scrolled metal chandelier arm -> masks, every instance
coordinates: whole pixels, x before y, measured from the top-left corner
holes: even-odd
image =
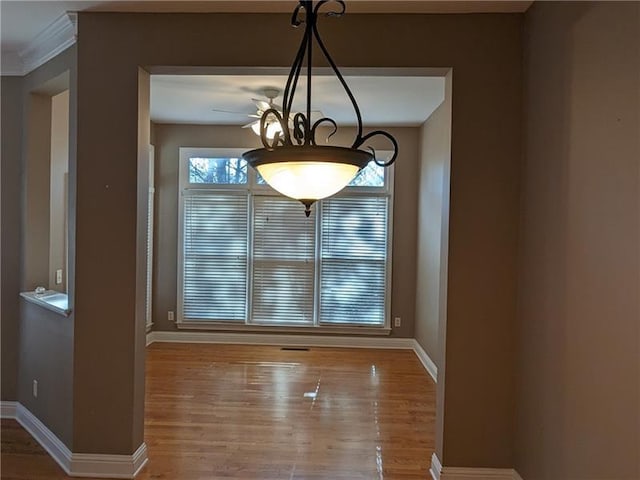
[[[356,138],[352,147],[357,149],[356,144],[363,143],[361,142],[363,126],[361,113],[354,96],[324,44],[319,34],[316,23],[314,23],[312,27],[314,37],[325,58],[331,67],[333,71],[346,93],[351,103],[355,113],[357,121],[357,131]],[[342,10],[339,12],[328,12],[326,16],[341,16],[345,11],[346,7],[343,1],[339,0],[334,1],[342,6]],[[322,0],[316,5],[315,9],[316,13],[322,5],[329,2],[331,0]]]
[[[284,144],[292,145],[291,136],[289,125],[293,101],[305,55],[311,47],[311,37],[309,33],[309,26],[313,13],[309,8],[308,2],[300,1],[292,15],[291,21],[291,25],[297,28],[304,23],[305,29],[302,40],[297,52],[290,71],[285,88],[283,98],[283,121],[286,125],[281,125],[285,136]],[[301,8],[305,10],[306,14],[304,21],[299,18]],[[292,120],[299,126],[294,128],[294,133],[296,132],[295,128],[299,128],[300,116],[294,115],[299,118]],[[304,137],[300,140],[299,135],[295,135],[298,144],[304,141]],[[305,138],[307,129],[305,126]]]
[[[353,94],[321,38],[317,26],[317,20],[321,8],[327,4],[335,4],[340,8],[328,11],[324,15],[330,17],[340,17],[346,12],[345,2],[341,0],[320,0],[313,7],[313,1],[307,0],[301,0],[294,10],[291,19],[291,25],[295,27],[305,24],[305,30],[290,71],[285,88],[282,114],[272,109],[265,112],[261,119],[261,139],[265,148],[272,149],[279,145],[317,145],[316,134],[318,126],[323,123],[330,123],[333,127],[332,133],[328,135],[327,139],[337,132],[337,123],[329,117],[324,117],[311,124],[311,92],[312,60],[312,40],[315,39],[321,52],[339,81],[351,103],[356,117],[356,133],[352,148],[359,148],[368,140],[376,136],[385,136],[391,143],[394,150],[392,157],[385,162],[379,161],[376,156],[374,148],[369,148],[373,155],[375,163],[380,166],[387,167],[394,163],[397,157],[398,145],[393,136],[386,132],[379,130],[363,135],[363,128],[361,111]],[[297,113],[292,116],[292,106],[301,71],[306,57],[307,61],[307,88],[306,111]],[[273,116],[280,124],[282,133],[271,140],[266,135],[268,122]],[[301,11],[306,13],[301,19]]]
[[[376,156],[376,150],[372,147],[368,147],[374,156],[373,161],[379,166],[383,167],[387,167],[393,164],[397,158],[398,150],[398,144],[396,140],[392,135],[385,131],[380,130],[376,130],[367,134],[354,143],[353,148],[358,148],[371,138],[378,136],[384,136],[390,141],[393,146],[393,154],[390,159],[385,162],[378,160]]]
[[[271,140],[269,138],[267,134],[267,128],[269,124],[268,120],[273,116],[282,127],[285,123],[281,114],[276,108],[270,108],[264,111],[260,119],[260,137],[265,148],[272,149],[283,143],[283,138],[278,131]]]

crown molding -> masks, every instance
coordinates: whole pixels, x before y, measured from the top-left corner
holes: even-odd
[[[2,75],[25,75],[31,72],[71,46],[76,43],[77,35],[77,14],[74,12],[66,12],[53,22],[39,34],[23,49],[17,53],[11,52],[3,52],[2,65]]]

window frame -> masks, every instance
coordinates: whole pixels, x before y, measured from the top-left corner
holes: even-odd
[[[384,196],[388,198],[385,286],[385,308],[383,325],[377,326],[349,323],[334,325],[320,322],[320,293],[322,218],[322,201],[316,202],[315,249],[314,278],[313,324],[293,326],[281,325],[259,325],[251,322],[253,278],[253,196],[283,196],[267,184],[258,184],[256,171],[247,165],[247,184],[210,184],[189,182],[189,157],[212,158],[238,158],[253,147],[239,148],[229,148],[179,147],[178,200],[177,298],[175,324],[178,329],[284,332],[310,332],[315,330],[326,333],[357,333],[369,335],[389,335],[391,331],[391,310],[393,257],[393,226],[395,171],[394,165],[385,169],[384,187],[349,186],[332,197],[359,196]],[[184,319],[182,315],[184,304],[184,289],[181,282],[184,282],[184,195],[203,194],[209,191],[245,193],[248,197],[247,218],[247,276],[246,307],[247,317],[244,323],[209,320]],[[383,155],[391,152],[379,151]]]

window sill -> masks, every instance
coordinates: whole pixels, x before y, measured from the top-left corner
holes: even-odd
[[[21,292],[20,296],[28,302],[32,303],[65,317],[69,316],[71,312],[68,305],[68,295],[66,294],[51,290],[46,290],[43,294],[37,294],[33,291],[25,292]]]
[[[373,327],[349,325],[341,326],[286,326],[233,324],[228,323],[201,321],[183,321],[175,323],[177,328],[183,330],[203,330],[216,331],[245,332],[284,333],[301,333],[321,335],[325,334],[332,335],[339,334],[377,336],[388,336],[391,332],[391,328],[385,327]]]

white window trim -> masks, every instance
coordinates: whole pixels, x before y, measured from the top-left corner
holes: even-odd
[[[148,181],[147,230],[147,251],[146,266],[147,270],[146,275],[145,306],[145,323],[147,332],[151,330],[154,324],[153,319],[153,268],[154,220],[155,182],[155,149],[154,145],[149,145]]]
[[[337,325],[321,324],[315,317],[313,325],[288,326],[272,325],[257,325],[248,323],[240,324],[222,321],[188,320],[182,319],[183,303],[183,291],[182,284],[184,273],[184,248],[182,237],[184,226],[184,192],[189,190],[238,191],[246,190],[250,195],[280,195],[267,185],[257,184],[255,171],[249,166],[247,172],[247,184],[217,185],[188,183],[188,159],[192,157],[217,158],[238,158],[253,147],[239,148],[221,148],[179,147],[178,215],[177,302],[175,325],[178,329],[230,331],[245,331],[294,333],[309,332],[316,329],[320,333],[333,333],[375,335],[389,335],[391,331],[391,292],[392,294],[394,189],[395,183],[394,166],[388,167],[385,174],[385,185],[381,187],[348,187],[334,196],[349,196],[382,194],[388,197],[387,233],[387,261],[385,279],[386,284],[385,295],[385,318],[383,326],[372,326],[352,324]],[[251,313],[252,264],[250,260],[247,266],[247,317]],[[248,252],[252,251],[252,222],[248,222]],[[314,317],[318,316],[319,300],[320,296],[314,290]],[[319,288],[320,268],[315,268],[315,289]],[[250,219],[253,214],[250,200],[247,214]],[[321,235],[321,228],[316,228],[316,243]],[[320,215],[316,215],[317,221],[320,224]],[[321,253],[316,248],[316,257]],[[315,265],[319,265],[318,257]],[[319,203],[315,208],[321,208]],[[381,154],[390,153],[381,151]]]

